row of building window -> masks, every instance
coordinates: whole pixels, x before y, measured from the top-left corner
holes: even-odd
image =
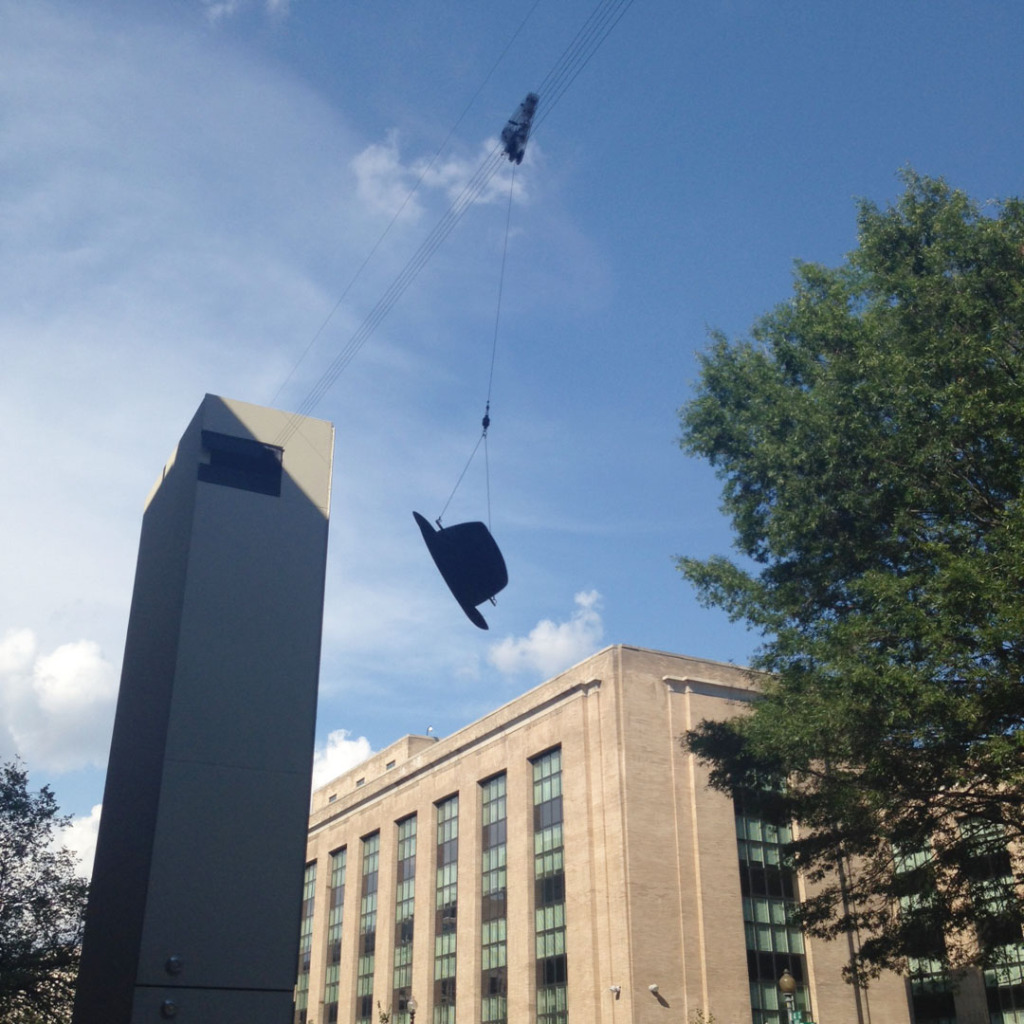
[[[567,975],[563,838],[562,834],[561,751],[557,748],[531,760],[533,788],[537,1024],[567,1024]],[[506,777],[504,773],[480,783],[481,819],[481,1024],[507,1024],[507,974]],[[459,807],[458,793],[437,804],[433,988],[430,1024],[456,1024]],[[397,878],[391,1002],[387,1009],[394,1024],[411,1024],[408,1002],[411,997],[415,920],[417,815],[397,821]],[[360,901],[354,1018],[357,1024],[372,1024],[382,1010],[374,1011],[375,957],[380,840],[379,831],[361,839]],[[340,967],[348,852],[344,847],[331,854],[323,1005],[326,1024],[338,1024],[340,1009]],[[307,865],[301,922],[299,970],[295,1002],[294,1024],[307,1023],[316,862]]]
[[[786,866],[785,847],[793,838],[790,825],[773,822],[755,793],[736,794],[734,802],[742,900],[753,1024],[785,1024],[785,1010],[781,1003],[777,981],[787,969],[797,982],[796,1007],[806,1013],[809,1008],[803,938],[801,930],[791,923],[797,900],[795,874]]]
[[[457,937],[459,813],[459,798],[457,794],[437,805],[435,913],[434,985],[433,994],[433,1024],[454,1024],[457,975]]]
[[[737,794],[734,803],[753,1020],[753,1024],[780,1024],[785,1019],[776,984],[786,968],[797,981],[796,1007],[808,1011],[803,935],[791,921],[796,902],[795,873],[786,865],[785,848],[793,839],[791,826],[773,822],[765,813],[758,794]],[[956,1024],[955,985],[945,966],[945,938],[930,928],[922,955],[911,959],[909,973],[915,1024]],[[1024,945],[1015,932],[988,942],[997,955],[997,962],[984,972],[990,1024],[1024,1024]],[[969,822],[963,827],[970,831],[978,850],[974,865],[973,899],[997,906],[1015,884],[1003,833],[990,825]],[[905,881],[906,895],[900,899],[901,913],[908,915],[927,913],[929,905],[930,851],[917,850],[898,856],[898,871]]]
[[[482,784],[481,789],[481,1018],[482,1024],[507,1024],[507,1011],[506,882],[507,829],[506,778],[503,774]]]
[[[900,854],[897,858],[897,872],[904,880],[905,895],[900,898],[901,913],[911,918],[919,914],[925,922],[921,955],[910,959],[909,970],[912,1001],[916,1024],[956,1024],[955,982],[946,967],[945,937],[926,924],[934,883],[930,848]],[[994,930],[978,936],[993,957],[993,962],[983,973],[990,1024],[1024,1024],[1024,949],[1018,925]],[[974,902],[998,913],[1001,904],[1010,899],[1017,883],[1013,876],[1004,832],[997,824],[969,819],[960,826],[976,853],[965,867],[971,879],[971,897]]]
[[[375,968],[375,950],[379,864],[379,832],[362,840],[362,875],[358,940],[355,1018],[358,1024],[369,1024],[373,1017],[373,988]]]
[[[298,973],[295,997],[295,1006],[296,1020],[301,1024],[305,1024],[307,1013],[313,927],[313,918],[316,875],[316,862],[306,866],[303,883],[303,896],[300,917],[300,933]]]
[[[408,1000],[411,994],[414,921],[416,849],[417,837],[417,816],[411,816],[398,823],[397,880],[395,907],[395,941],[393,955],[393,967],[392,1018],[396,1024],[405,1024],[409,1021]]]
[[[344,920],[344,902],[347,864],[347,849],[341,849],[331,854],[331,868],[327,930],[327,959],[325,971],[324,1008],[327,1024],[336,1024],[338,1017],[338,1007],[340,972],[340,956],[342,929]]]
[[[534,843],[535,855],[535,914],[537,973],[537,1024],[564,1024],[567,1019],[567,962],[565,948],[565,892],[562,823],[562,775],[560,750],[555,750],[533,762]]]

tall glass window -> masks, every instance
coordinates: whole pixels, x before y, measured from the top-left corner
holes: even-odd
[[[935,890],[935,879],[930,848],[908,852],[895,851],[894,871],[900,911],[904,926],[913,926],[915,915],[920,915],[922,925],[914,929],[915,955],[908,957],[908,972],[915,1024],[956,1024],[953,980],[946,967],[946,948],[944,934],[935,930],[929,913]]]
[[[373,1020],[373,995],[379,861],[379,832],[362,839],[362,871],[356,989],[356,1021],[361,1023]]]
[[[326,1024],[336,1024],[338,1017],[338,1001],[341,943],[343,920],[347,851],[343,848],[331,854],[331,872],[328,899],[327,945],[324,994],[324,1012]]]
[[[396,1024],[406,1024],[409,1016],[407,1004],[411,994],[415,888],[417,817],[413,815],[397,823],[398,840],[394,962],[393,976],[392,1019]]]
[[[991,1024],[1024,1024],[1024,946],[1018,942],[1011,948],[1003,948],[997,964],[984,970],[984,977]]]
[[[796,1008],[806,1013],[809,1008],[803,936],[800,930],[791,923],[792,911],[797,904],[795,875],[785,862],[785,847],[793,838],[791,824],[773,822],[767,818],[757,794],[744,793],[737,796],[734,802],[753,1024],[784,1024],[785,1014],[780,1004],[778,980],[787,968],[797,983]]]
[[[555,749],[532,760],[533,778],[533,803],[535,898],[535,927],[538,1024],[567,1024],[567,962],[565,944],[565,885],[564,864],[561,750]]]
[[[437,804],[437,867],[435,901],[434,1007],[432,1024],[455,1024],[456,977],[456,944],[458,865],[458,794]]]
[[[301,907],[299,957],[294,1009],[294,1024],[306,1024],[308,1007],[315,888],[317,863],[313,862],[306,866],[304,874],[302,909]]]
[[[970,843],[972,855],[966,868],[971,880],[972,900],[979,906],[984,906],[989,915],[986,927],[979,930],[979,942],[993,953],[993,960],[983,973],[991,1024],[1024,1024],[1024,937],[1012,911],[1017,899],[1017,881],[1014,877],[1004,831],[1000,824],[970,818],[960,827]]]
[[[481,859],[482,894],[481,911],[481,960],[482,1024],[507,1024],[506,923],[506,837],[507,833],[506,798],[506,777],[504,773],[481,784]]]

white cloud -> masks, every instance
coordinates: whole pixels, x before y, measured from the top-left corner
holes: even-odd
[[[86,640],[63,644],[48,654],[40,652],[34,631],[22,628],[10,630],[0,639],[0,756],[21,755],[32,767],[54,772],[65,772],[88,766],[102,766],[107,755],[117,692],[117,674],[96,643]]]
[[[384,143],[372,143],[354,157],[351,164],[356,180],[357,197],[374,210],[392,216],[401,211],[404,219],[415,222],[419,217],[423,208],[409,195],[417,180],[414,168],[405,167],[400,160],[397,131],[390,131]]]
[[[599,609],[601,597],[597,590],[576,593],[574,600],[577,607],[568,621],[558,623],[545,619],[538,623],[525,638],[507,637],[491,647],[488,653],[488,661],[504,674],[538,673],[545,679],[585,658],[597,650],[603,635],[603,624]]]
[[[95,854],[102,805],[98,804],[93,806],[89,815],[74,818],[59,837],[56,845],[66,847],[78,857],[77,873],[82,877],[91,878]]]
[[[250,5],[248,0],[201,0],[208,20],[214,23],[235,15]],[[268,16],[278,18],[286,16],[290,12],[291,0],[264,0],[263,6]]]
[[[349,739],[351,733],[343,728],[330,732],[323,746],[317,746],[314,752],[313,773],[313,789],[318,788],[369,758],[374,752],[368,740],[362,736],[355,740]]]
[[[476,155],[471,157],[447,153],[443,159],[420,157],[407,164],[402,162],[397,131],[389,131],[384,142],[370,144],[352,160],[351,166],[355,175],[358,198],[372,209],[393,216],[400,211],[404,221],[416,222],[424,210],[412,194],[414,190],[429,189],[441,192],[450,203],[460,197],[491,157],[497,144],[497,139],[484,140]],[[488,180],[475,182],[472,187],[479,190],[472,202],[479,204],[505,202],[513,179],[511,164],[502,163]],[[521,171],[515,178],[515,197],[520,203],[528,200]]]
[[[23,672],[30,668],[35,656],[36,645],[35,636],[31,630],[24,628],[9,630],[0,642],[0,676],[4,677]]]
[[[427,161],[421,160],[413,164],[412,171],[418,179],[421,175],[425,186],[443,191],[449,200],[453,201],[460,196],[484,164],[491,156],[498,144],[497,139],[491,138],[482,143],[475,157],[465,157],[453,154],[446,155],[444,159],[428,165]],[[513,178],[512,164],[503,161],[494,174],[482,187],[474,202],[479,203],[506,202]],[[515,196],[521,203],[528,198],[524,186],[525,175],[521,169],[515,177]]]
[[[202,0],[203,5],[208,19],[212,22],[216,23],[224,18],[229,17],[237,13],[242,6],[242,0]]]

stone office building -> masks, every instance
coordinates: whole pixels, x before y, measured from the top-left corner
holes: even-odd
[[[675,1024],[712,1016],[720,1024],[775,1024],[781,1020],[777,982],[785,968],[798,980],[798,1007],[821,1024],[906,1024],[913,1019],[908,982],[890,975],[857,992],[840,977],[850,946],[807,939],[787,923],[787,906],[800,896],[802,882],[779,864],[786,833],[706,785],[706,772],[682,746],[679,738],[701,719],[734,716],[756,695],[750,677],[735,666],[623,646],[610,647],[446,738],[407,736],[314,793],[309,829],[295,1024],[377,1024],[381,1009],[397,1024],[472,1024]]]

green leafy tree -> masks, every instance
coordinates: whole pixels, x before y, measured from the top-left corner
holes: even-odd
[[[87,881],[77,876],[74,855],[65,849],[54,850],[57,833],[70,819],[59,815],[53,792],[45,786],[36,794],[29,793],[27,772],[17,761],[0,765],[0,1019],[7,1024],[50,1024],[70,1020],[87,897]]]
[[[936,957],[954,967],[996,959],[1021,938],[1024,910],[1005,845],[1024,841],[1024,298],[1024,205],[1018,198],[982,206],[944,182],[906,172],[902,197],[890,208],[859,204],[859,246],[838,269],[798,263],[793,297],[760,319],[745,340],[713,336],[694,397],[681,411],[681,446],[717,469],[740,558],[679,559],[679,567],[707,605],[722,608],[764,636],[753,667],[768,674],[762,698],[748,717],[699,725],[685,741],[712,770],[712,784],[724,790],[774,790],[775,811],[801,823],[793,860],[821,886],[799,911],[806,930],[824,938],[855,929],[864,941],[848,972],[857,980]]]

